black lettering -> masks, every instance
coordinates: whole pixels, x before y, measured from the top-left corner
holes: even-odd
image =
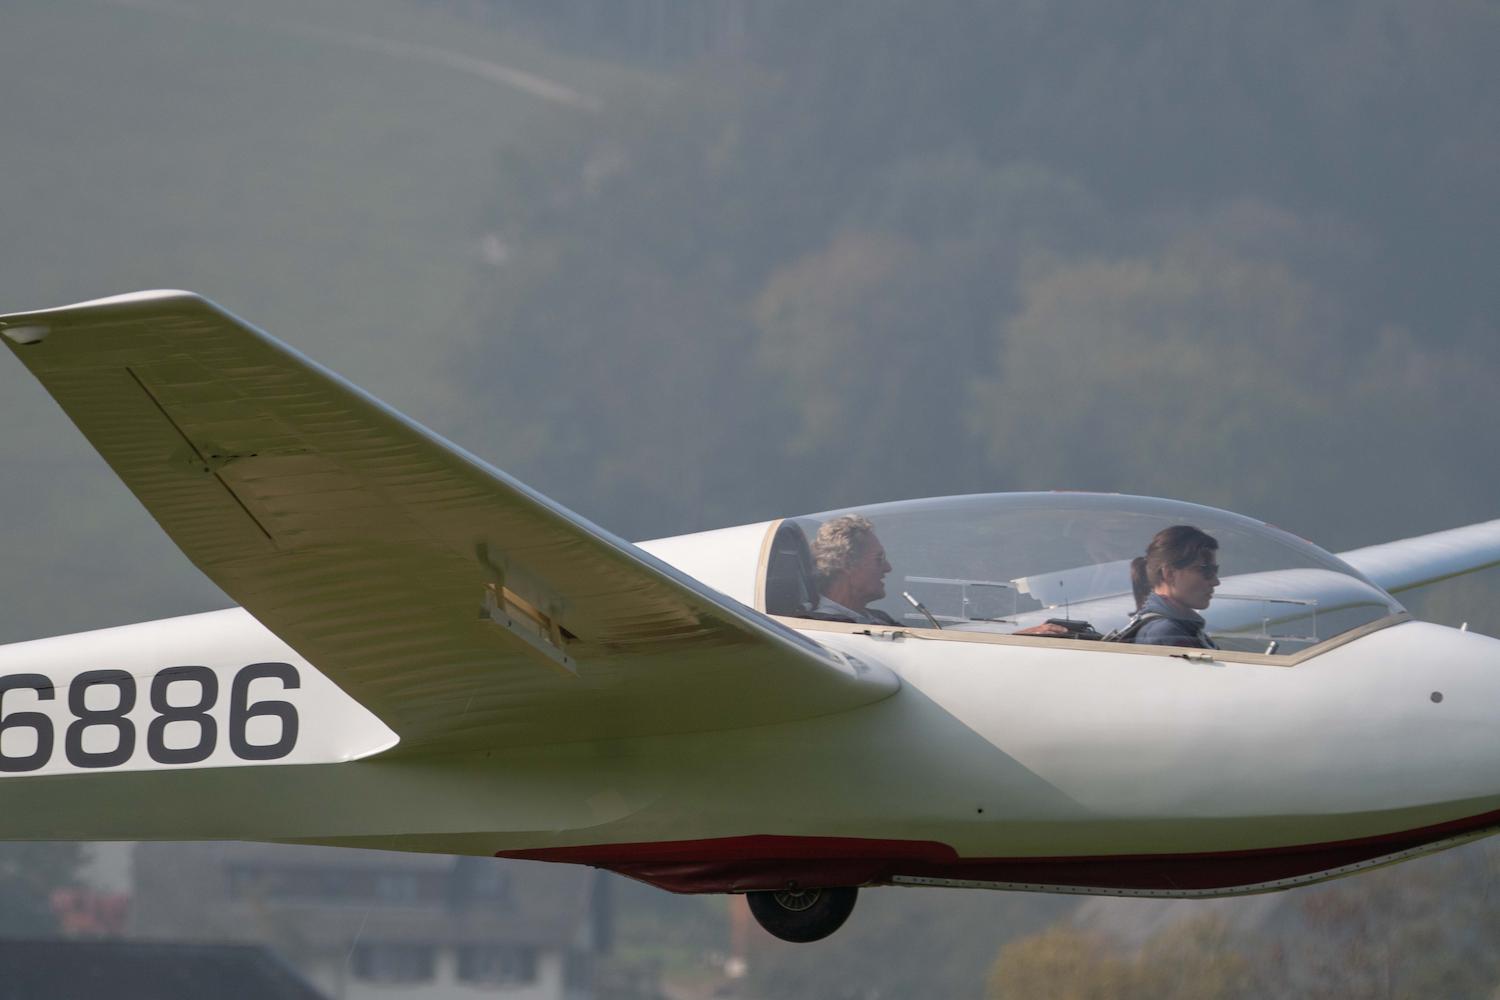
[[[52,681],[42,674],[14,674],[0,677],[0,773],[20,773],[38,770],[48,762],[52,752],[54,741],[53,725],[49,717],[41,712],[16,712],[7,717],[2,710],[5,691],[20,689],[34,690],[41,701],[55,700],[55,689]],[[4,735],[10,729],[30,728],[35,734],[35,749],[31,754],[17,757],[7,757],[3,750]]]
[[[147,729],[147,749],[152,760],[165,764],[184,764],[202,762],[214,752],[217,739],[217,722],[209,713],[218,698],[218,679],[210,668],[202,666],[179,666],[164,669],[154,677],[150,690],[150,703],[157,716]],[[172,749],[166,745],[166,730],[173,722],[190,722],[198,725],[198,741],[190,747]],[[168,690],[176,682],[192,682],[197,684],[199,696],[195,705],[173,706],[168,699]]]
[[[280,680],[285,689],[300,688],[300,678],[295,667],[283,662],[252,663],[239,671],[232,685],[229,730],[231,748],[237,757],[247,760],[275,760],[287,756],[296,745],[299,722],[296,707],[287,701],[265,700],[249,705],[249,689],[252,682],[263,678]],[[248,726],[251,718],[273,716],[281,720],[281,731],[278,740],[271,744],[252,744],[248,738]]]
[[[125,716],[135,705],[137,693],[136,681],[129,673],[119,670],[97,670],[80,673],[70,685],[68,700],[69,708],[75,719],[65,732],[65,751],[68,762],[79,768],[100,768],[116,766],[129,760],[135,748],[135,725]],[[117,732],[116,746],[111,750],[89,753],[83,749],[83,735],[88,729],[100,726],[113,727]],[[87,692],[91,687],[116,686],[119,695],[117,703],[108,709],[90,709],[87,704]]]

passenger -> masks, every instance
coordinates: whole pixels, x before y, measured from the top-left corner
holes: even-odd
[[[894,626],[900,624],[885,612],[867,605],[885,596],[884,578],[892,568],[870,521],[859,514],[848,514],[829,520],[821,525],[811,546],[819,595],[819,602],[805,617],[823,620]],[[1051,623],[1020,630],[1015,634],[1061,636],[1067,635],[1067,628]]]
[[[812,544],[819,600],[808,616],[817,619],[893,626],[899,624],[886,612],[868,607],[869,603],[885,596],[884,578],[892,569],[870,521],[861,515],[851,514],[831,519],[821,525]]]
[[[1148,546],[1145,555],[1134,559],[1131,565],[1132,584],[1137,606],[1135,631],[1130,641],[1146,644],[1217,649],[1205,630],[1205,620],[1198,612],[1208,607],[1218,582],[1217,540],[1194,526],[1174,525],[1157,533]]]

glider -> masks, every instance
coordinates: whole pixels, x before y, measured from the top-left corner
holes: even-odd
[[[1500,563],[1500,520],[1335,555],[1254,519],[1173,500],[1080,493],[1002,494],[881,504],[632,544],[568,511],[195,294],[156,290],[0,318],[0,336],[194,564],[239,604],[238,608],[0,647],[0,840],[255,840],[518,858],[597,865],[676,892],[746,893],[763,926],[787,940],[817,940],[839,927],[863,886],[921,885],[1165,897],[1231,895],[1297,886],[1459,844],[1500,830],[1500,641],[1411,619],[1393,593]],[[1160,528],[1186,522],[1218,539],[1222,578],[1205,616],[1215,649],[1100,641],[1132,618],[1128,562]],[[824,524],[854,513],[878,530],[893,583],[875,622],[821,618],[814,545]],[[1068,634],[1034,634],[1049,619]]]

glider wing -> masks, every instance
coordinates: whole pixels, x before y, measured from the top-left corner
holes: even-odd
[[[1500,519],[1342,552],[1340,557],[1388,591],[1395,593],[1500,564]]]
[[[404,417],[337,376],[198,296],[182,292],[142,292],[58,309],[0,317],[3,338],[188,557],[233,599],[399,734],[402,752],[502,747],[741,727],[829,714],[885,697],[898,685],[893,675],[834,653],[700,583],[580,517]]]

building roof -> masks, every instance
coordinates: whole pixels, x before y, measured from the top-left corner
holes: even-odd
[[[236,843],[198,844],[139,844],[135,858],[136,887],[131,916],[131,936],[181,940],[274,941],[280,950],[346,948],[351,940],[463,945],[502,943],[566,949],[588,935],[593,874],[588,869],[487,858],[464,858],[336,848]]]
[[[39,997],[108,997],[112,1000],[202,1000],[205,996],[223,1000],[325,1000],[324,996],[262,947],[245,945],[213,945],[43,939],[0,939],[0,1000],[34,1000]]]

